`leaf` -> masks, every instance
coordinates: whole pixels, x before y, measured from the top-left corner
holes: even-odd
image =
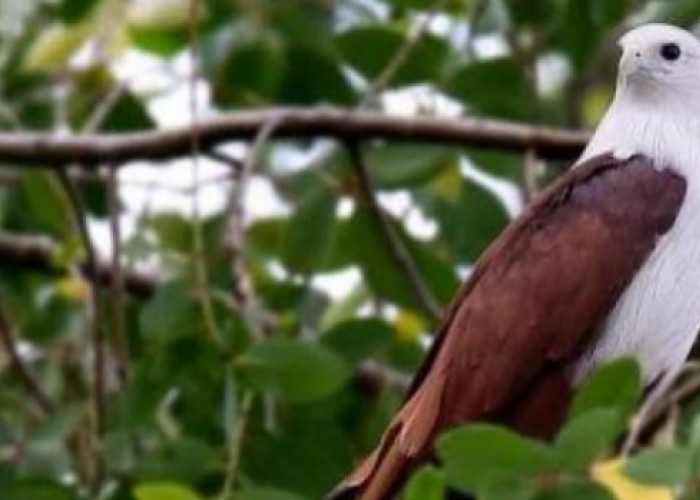
[[[346,249],[352,260],[360,265],[366,282],[376,294],[406,308],[420,308],[411,286],[403,272],[389,252],[375,220],[365,205],[357,207],[350,221],[343,242],[338,243],[338,247]],[[453,266],[439,257],[430,245],[411,239],[397,222],[392,221],[395,230],[406,246],[415,261],[421,276],[440,303],[448,302],[458,285]]]
[[[72,211],[67,197],[53,173],[40,171],[28,171],[23,174],[22,190],[31,214],[39,224],[41,228],[53,235],[67,242],[71,241],[74,237],[74,228]]]
[[[630,459],[624,466],[624,473],[631,478],[645,484],[669,486],[677,486],[685,484],[691,477],[693,455],[691,450],[683,448],[671,448],[667,449],[649,449]]]
[[[594,465],[591,470],[591,475],[593,480],[609,489],[615,496],[619,500],[672,500],[675,499],[672,488],[660,487],[653,487],[637,483],[629,479],[622,471],[623,462],[619,459],[609,461],[600,463]]]
[[[474,263],[483,252],[500,233],[509,222],[508,214],[499,200],[490,192],[470,180],[464,179],[456,168],[445,171],[442,176],[418,195],[417,199],[428,215],[436,218],[439,224],[439,239],[447,243],[452,259],[458,262],[468,264]],[[446,186],[441,185],[443,175]]]
[[[305,500],[305,498],[293,493],[273,488],[248,488],[236,495],[236,499],[243,500]]]
[[[600,44],[608,30],[616,26],[627,14],[628,7],[624,1],[600,2],[593,0],[565,0],[562,9],[562,17],[559,31],[563,48],[578,69],[586,68],[593,60],[599,49]]]
[[[66,26],[58,22],[45,29],[35,38],[26,55],[23,64],[23,69],[28,72],[41,72],[59,69],[66,66],[70,58],[85,42],[90,34],[89,26],[83,25]]]
[[[322,499],[353,466],[353,452],[355,445],[337,420],[326,415],[320,417],[318,412],[325,413],[328,409],[328,402],[332,407],[332,402],[324,401],[309,405],[286,407],[283,427],[274,432],[261,431],[247,436],[245,454],[242,458],[242,473],[254,484],[282,490],[312,499]]]
[[[415,473],[406,486],[404,500],[444,500],[446,491],[444,473],[431,466],[425,466]]]
[[[284,68],[284,55],[279,44],[273,37],[260,35],[240,40],[234,40],[223,61],[215,68],[216,74],[214,89],[214,97],[216,101],[224,105],[232,106],[238,104],[257,104],[261,102],[274,101],[279,89]]]
[[[610,491],[603,487],[594,483],[584,480],[577,479],[567,481],[545,492],[535,496],[533,500],[616,500],[616,498]],[[628,500],[642,500],[637,498],[633,499]]]
[[[577,392],[569,412],[571,419],[597,408],[614,408],[619,411],[623,421],[628,419],[634,410],[639,399],[641,383],[639,368],[635,360],[628,358],[623,358],[605,365],[595,370],[581,385]]]
[[[285,56],[285,71],[281,80],[278,98],[278,103],[305,105],[303,104],[330,103],[341,105],[353,105],[356,100],[356,94],[348,82],[339,62],[327,54],[307,47],[299,46],[292,46],[287,48]]]
[[[77,500],[78,497],[65,486],[57,483],[47,478],[24,478],[2,484],[2,496],[3,500]]]
[[[130,24],[135,27],[152,29],[165,30],[187,26],[189,22],[191,9],[189,0],[136,0],[129,2],[127,13],[127,19]]]
[[[199,439],[189,437],[185,437],[168,443],[157,449],[144,454],[140,458],[136,465],[135,475],[142,481],[161,481],[171,480],[189,484],[197,482],[208,475],[216,472],[219,465],[219,458],[218,451]]]
[[[620,418],[620,414],[616,409],[602,408],[597,408],[582,414],[567,422],[557,437],[555,444],[555,453],[559,458],[559,462],[565,467],[573,472],[587,470],[588,466],[603,452],[609,449],[624,428],[624,420]]]
[[[294,214],[284,228],[283,239],[283,263],[293,272],[308,275],[318,268],[323,266],[323,262],[328,254],[334,228],[336,200],[334,193],[327,187],[322,185],[317,185],[300,201]]]
[[[395,336],[395,332],[388,324],[381,320],[372,318],[366,319],[355,319],[343,322],[337,325],[323,334],[320,341],[326,346],[336,352],[350,363],[355,363],[387,350]]]
[[[283,338],[272,338],[257,344],[238,358],[237,362],[243,381],[255,389],[272,391],[282,397],[295,402],[308,402],[326,397],[337,391],[349,378],[349,369],[341,357],[321,346]]]
[[[445,90],[451,95],[463,102],[476,113],[485,116],[522,120],[532,120],[536,110],[538,99],[536,93],[527,79],[521,66],[512,58],[508,57],[469,64],[455,71],[454,75],[445,83]]]
[[[147,483],[139,485],[134,488],[134,495],[137,500],[204,500],[201,496],[185,486],[173,483],[162,482],[160,483]]]
[[[65,23],[72,24],[83,20],[91,13],[97,2],[96,0],[62,0],[56,8],[56,13],[58,18]]]
[[[521,437],[506,429],[486,424],[479,424],[448,432],[440,437],[437,444],[437,452],[444,465],[449,484],[465,492],[475,493],[479,488],[506,481],[532,477],[550,470],[553,466],[553,457],[551,451],[541,444]]]
[[[363,26],[349,30],[337,37],[336,42],[339,50],[348,63],[370,80],[375,80],[395,58],[397,53],[406,42],[404,33],[389,26],[378,26]],[[400,67],[390,82],[391,87],[435,80],[438,76],[446,60],[449,50],[445,41],[427,33],[414,48],[407,59]]]
[[[140,328],[145,336],[166,343],[190,334],[200,331],[200,320],[197,307],[186,285],[178,282],[174,282],[162,286],[147,303],[140,314]]]
[[[386,189],[393,189],[418,186],[441,174],[447,168],[456,164],[457,158],[456,152],[452,149],[438,146],[416,145],[395,145],[389,144],[369,149],[366,159],[368,168],[372,173],[373,182],[377,188]]]

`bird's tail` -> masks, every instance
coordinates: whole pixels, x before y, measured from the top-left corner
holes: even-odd
[[[388,431],[385,435],[380,446],[367,458],[328,496],[326,500],[388,500],[398,493],[406,477],[410,472],[415,461],[401,452],[398,440],[399,429],[395,428]]]

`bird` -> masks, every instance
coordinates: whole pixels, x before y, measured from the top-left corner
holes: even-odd
[[[575,389],[597,366],[627,356],[637,360],[646,396],[645,405],[664,396],[686,361],[700,326],[700,41],[688,31],[667,24],[647,24],[630,29],[617,42],[621,49],[615,93],[610,105],[574,166],[539,193],[489,246],[446,310],[436,337],[405,398],[404,403],[386,429],[376,449],[327,497],[335,499],[385,500],[396,497],[413,470],[425,462],[435,461],[434,442],[443,431],[476,422],[490,422],[510,427],[525,436],[545,440],[552,439],[563,424]]]

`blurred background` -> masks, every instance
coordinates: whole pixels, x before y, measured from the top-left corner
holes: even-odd
[[[304,133],[302,139],[275,139],[275,115],[258,111],[290,106],[322,110],[332,107],[380,113],[413,123],[435,118],[487,118],[586,131],[598,122],[613,94],[617,53],[615,40],[628,26],[659,20],[693,28],[700,19],[700,2],[685,0],[0,0],[0,126],[10,140],[38,131],[60,140],[94,134],[154,131],[154,138],[193,124],[190,150],[156,161],[149,157],[81,164],[52,161],[17,164],[0,152],[0,486],[3,500],[97,498],[115,500],[299,500],[320,498],[377,442],[430,343],[441,313],[483,250],[534,193],[576,158],[576,147],[554,160],[533,150],[511,151],[426,141],[350,140],[335,133]],[[206,124],[247,111],[258,125],[256,134],[205,141]]]

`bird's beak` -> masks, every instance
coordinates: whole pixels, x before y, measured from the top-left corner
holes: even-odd
[[[620,61],[619,68],[619,74],[626,82],[639,81],[649,81],[654,75],[654,70],[646,64],[644,63],[644,59],[639,52],[632,48],[624,48]]]

